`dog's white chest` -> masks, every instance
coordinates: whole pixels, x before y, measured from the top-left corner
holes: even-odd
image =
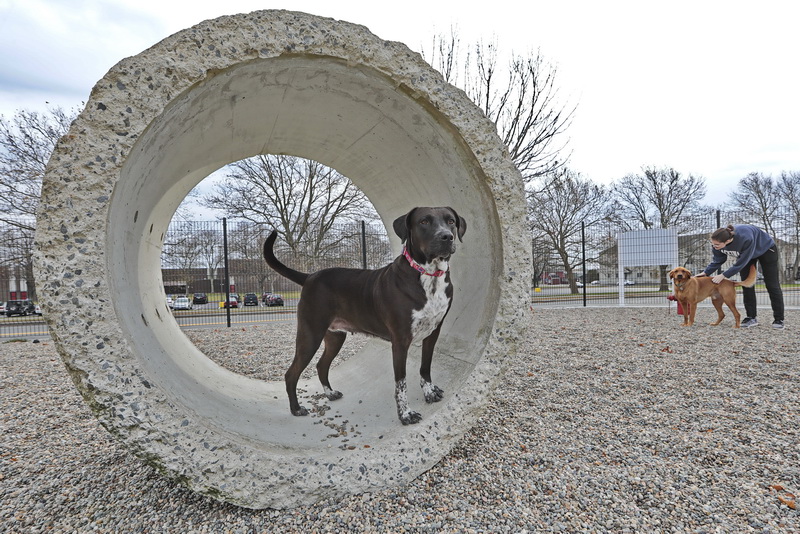
[[[422,309],[412,311],[411,331],[412,335],[412,343],[421,340],[429,336],[441,323],[450,305],[450,300],[446,294],[447,283],[444,276],[436,277],[432,276],[422,275],[420,280],[426,295],[426,301]],[[442,270],[447,270],[446,262],[443,266],[438,266]]]

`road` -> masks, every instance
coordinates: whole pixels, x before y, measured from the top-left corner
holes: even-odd
[[[260,323],[293,319],[296,309],[296,302],[289,301],[286,306],[278,307],[252,306],[244,306],[230,309],[231,324]],[[217,302],[204,305],[195,305],[192,310],[183,310],[173,311],[174,316],[181,327],[212,327],[227,326],[227,314],[225,309],[220,308]]]
[[[271,322],[295,320],[297,299],[288,299],[284,307],[251,306],[231,309],[231,325],[260,324]],[[0,314],[0,343],[19,338],[31,339],[40,338],[49,338],[49,332],[43,319],[38,316],[15,316],[8,318]],[[197,305],[190,311],[174,311],[173,315],[181,328],[214,328],[227,327],[226,310],[219,308],[217,301],[204,305]],[[567,286],[545,286],[542,291],[533,293],[531,301],[533,307],[566,307],[583,306],[583,293],[570,294]],[[659,292],[656,286],[626,286],[625,306],[676,307],[665,298],[670,292]],[[616,286],[589,286],[587,290],[587,306],[616,306],[620,304]],[[786,309],[797,309],[800,305],[800,290],[796,286],[784,287],[784,298]],[[759,309],[769,310],[769,298],[762,286],[757,286],[757,296]],[[701,306],[711,306],[711,300],[706,300]],[[740,296],[737,303],[741,303]]]
[[[567,285],[558,285],[556,286],[543,286],[540,291],[534,291],[531,298],[531,302],[534,307],[563,306],[569,307],[576,306],[583,306],[583,288],[579,288],[579,294],[571,294]],[[659,291],[656,285],[633,285],[625,287],[625,306],[669,306],[668,296],[673,291]],[[614,306],[619,305],[619,299],[618,286],[587,286],[586,299],[587,306]],[[796,309],[800,307],[800,288],[793,284],[788,284],[782,287],[783,291],[784,302],[786,309]],[[765,308],[769,309],[769,298],[765,288],[762,284],[756,284],[756,295],[759,309]],[[743,307],[741,294],[737,298],[737,305]],[[711,306],[711,300],[707,299],[700,306]]]
[[[293,320],[296,309],[296,301],[288,300],[286,306],[280,307],[250,306],[231,309],[231,325],[253,324],[280,321]],[[227,315],[225,309],[219,308],[219,304],[215,302],[204,305],[197,305],[191,310],[184,310],[173,311],[173,315],[178,323],[182,328],[214,328],[227,326]],[[41,316],[14,316],[10,317],[0,316],[0,342],[18,338],[49,338],[48,327]]]

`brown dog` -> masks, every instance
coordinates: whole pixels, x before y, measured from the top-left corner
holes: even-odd
[[[691,326],[694,322],[697,305],[710,296],[718,314],[717,322],[709,323],[714,326],[719,325],[725,316],[722,310],[723,301],[732,312],[735,318],[734,328],[740,328],[740,314],[736,307],[736,286],[751,287],[756,281],[756,267],[752,265],[748,278],[740,282],[735,282],[727,279],[718,284],[713,283],[712,277],[692,277],[691,272],[682,267],[677,267],[670,271],[669,276],[673,281],[675,297],[682,307],[684,319],[682,326]]]

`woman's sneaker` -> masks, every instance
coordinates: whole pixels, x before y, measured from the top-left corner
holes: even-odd
[[[749,327],[753,327],[758,325],[758,322],[756,318],[747,317],[741,322],[740,326],[745,328]]]
[[[784,329],[784,321],[782,320],[776,320],[772,323],[772,327],[775,329]]]

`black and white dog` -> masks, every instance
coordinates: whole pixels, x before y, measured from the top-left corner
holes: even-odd
[[[331,268],[308,274],[299,272],[284,265],[274,256],[273,249],[277,234],[274,230],[264,243],[264,257],[268,265],[280,274],[302,286],[301,295],[297,310],[297,333],[295,358],[284,376],[291,412],[295,416],[307,415],[308,411],[298,403],[296,389],[299,378],[324,339],[324,349],[317,366],[318,375],[328,400],[341,399],[342,393],[333,389],[328,378],[330,365],[340,350],[348,333],[363,333],[391,341],[395,384],[395,396],[399,419],[405,425],[419,422],[422,416],[409,408],[407,395],[406,364],[409,347],[414,341],[422,340],[421,385],[427,403],[438,402],[443,398],[443,391],[431,382],[431,361],[442,323],[450,308],[453,292],[449,271],[449,260],[455,249],[455,237],[461,240],[466,230],[466,221],[450,207],[417,207],[394,221],[393,229],[405,245],[402,253],[390,264],[378,270]]]

